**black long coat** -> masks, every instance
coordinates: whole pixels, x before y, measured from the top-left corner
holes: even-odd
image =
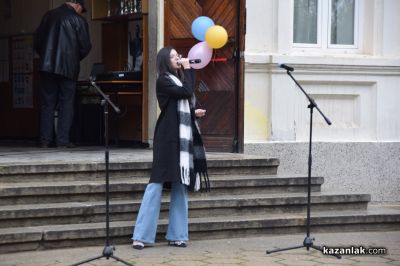
[[[35,49],[40,56],[40,63],[39,70],[60,75],[72,80],[77,80],[80,69],[80,61],[87,56],[92,47],[90,40],[88,25],[87,21],[70,6],[64,3],[59,7],[48,11],[43,17],[40,24],[35,33],[34,38],[34,45]]]
[[[160,74],[157,80],[156,87],[156,92],[159,105],[161,112],[157,121],[155,130],[153,146],[153,165],[150,179],[150,183],[177,182],[181,182],[179,164],[180,151],[179,148],[179,121],[177,100],[185,98],[187,99],[191,98],[194,92],[194,88],[195,78],[193,70],[184,70],[184,81],[182,87],[176,85],[167,74]]]

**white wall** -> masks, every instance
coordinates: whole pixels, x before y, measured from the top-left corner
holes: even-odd
[[[321,141],[400,141],[400,120],[397,115],[400,111],[400,106],[397,102],[400,97],[398,86],[400,79],[398,74],[400,69],[393,69],[389,67],[366,66],[322,65],[304,67],[299,64],[293,74],[306,91],[315,99],[319,107],[332,122],[331,126],[327,125],[318,111],[314,108],[313,139]],[[280,71],[272,72],[271,101],[271,124],[272,131],[271,140],[277,140],[304,141],[308,139],[309,123],[309,116],[308,101],[290,78]]]
[[[306,100],[289,76],[277,67],[278,63],[287,63],[295,67],[293,74],[303,86],[305,90],[313,95],[319,106],[334,123],[328,128],[322,121],[317,111],[314,113],[315,121],[315,139],[323,141],[400,141],[400,118],[395,114],[400,113],[400,106],[395,101],[400,98],[400,91],[397,86],[400,82],[400,22],[400,16],[395,12],[400,11],[400,1],[385,0],[381,1],[366,0],[360,4],[360,25],[368,25],[360,28],[360,44],[356,50],[298,49],[292,47],[292,27],[293,0],[268,1],[247,1],[247,27],[245,60],[246,64],[245,83],[245,141],[264,141],[268,140],[291,141],[303,141],[307,139],[309,117]]]
[[[307,175],[307,165],[309,130],[309,116],[308,101],[283,69],[278,68],[278,63],[285,63],[295,68],[293,75],[310,95],[315,99],[320,108],[332,122],[332,126],[327,125],[315,108],[314,110],[313,139],[315,143],[313,153],[313,175],[325,176],[324,191],[371,193],[373,201],[400,201],[399,191],[400,181],[399,169],[400,147],[400,18],[400,0],[361,0],[359,8],[359,32],[356,47],[351,49],[307,48],[297,48],[292,46],[293,24],[293,0],[266,0],[262,1],[246,0],[247,25],[245,60],[245,127],[244,132],[245,152],[279,158],[281,163],[277,173]]]
[[[393,56],[400,56],[400,18],[399,14],[400,10],[400,1],[396,0],[386,0],[384,3],[384,18],[383,25],[384,23],[383,32],[383,55],[388,57]]]

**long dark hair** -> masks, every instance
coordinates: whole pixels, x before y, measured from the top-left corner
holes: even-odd
[[[172,67],[171,62],[170,54],[171,52],[174,48],[170,47],[165,47],[160,49],[157,55],[157,69],[158,75],[161,75],[167,72],[172,74],[183,80],[183,74],[181,69],[177,70]]]

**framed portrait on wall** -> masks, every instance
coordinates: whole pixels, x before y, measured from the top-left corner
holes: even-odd
[[[128,59],[129,71],[137,72],[141,72],[142,71],[143,59],[143,42],[142,27],[141,20],[133,20],[135,21],[130,21],[128,27]]]

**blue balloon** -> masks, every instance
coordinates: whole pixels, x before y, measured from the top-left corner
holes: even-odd
[[[200,41],[204,41],[205,39],[205,34],[206,32],[210,27],[215,25],[213,21],[213,20],[208,17],[204,16],[199,16],[201,17],[197,17],[192,23],[191,29],[194,36],[194,37]]]

